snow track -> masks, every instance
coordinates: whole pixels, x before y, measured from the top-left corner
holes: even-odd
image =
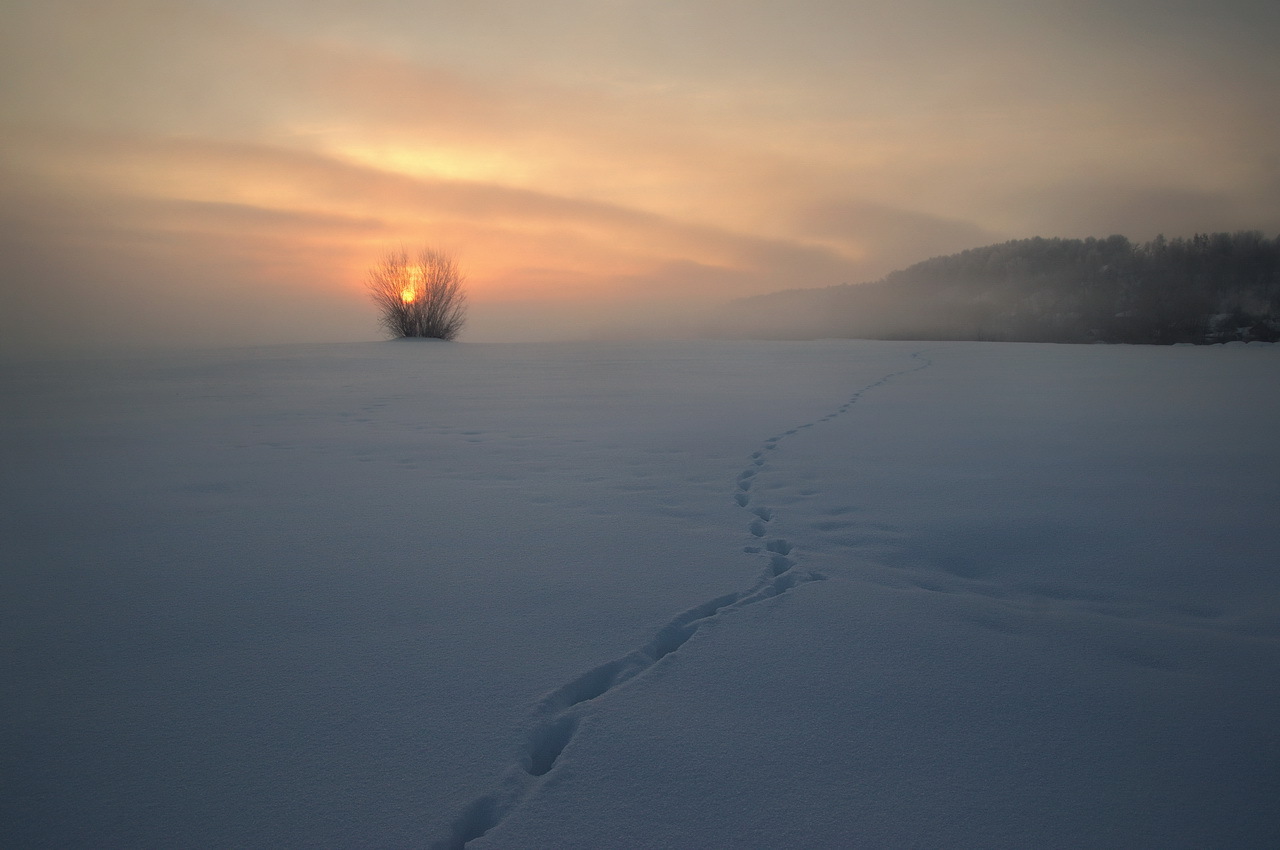
[[[553,769],[570,744],[593,701],[641,674],[681,648],[706,625],[749,606],[781,596],[802,585],[827,579],[821,572],[803,569],[791,541],[768,533],[775,511],[751,496],[756,477],[768,471],[771,456],[791,437],[844,414],[866,393],[894,379],[927,368],[933,362],[918,352],[911,354],[914,365],[888,374],[854,392],[844,403],[826,415],[765,439],[760,448],[751,454],[749,463],[736,477],[732,496],[737,506],[751,514],[745,530],[758,543],[743,547],[746,554],[762,557],[766,564],[751,587],[714,598],[681,612],[660,628],[649,642],[623,656],[592,668],[546,695],[537,705],[519,760],[507,770],[496,788],[471,801],[453,822],[448,836],[431,844],[432,850],[456,850],[488,833],[538,788],[539,784]]]

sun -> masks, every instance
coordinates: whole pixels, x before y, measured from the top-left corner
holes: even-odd
[[[408,281],[400,291],[400,296],[403,303],[408,304],[417,300],[423,275],[423,270],[421,266],[407,266]]]

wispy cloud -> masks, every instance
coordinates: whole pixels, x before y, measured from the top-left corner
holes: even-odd
[[[92,269],[94,251],[135,270],[97,288],[145,288],[156,251],[174,254],[165,269],[208,268],[231,263],[245,286],[212,283],[229,291],[322,292],[357,303],[364,269],[382,245],[428,240],[455,247],[470,267],[477,305],[547,300],[635,306],[648,299],[698,304],[775,289],[869,280],[915,260],[990,241],[1034,235],[1172,234],[1191,229],[1280,228],[1280,117],[1268,107],[1280,76],[1267,36],[1280,36],[1276,13],[1260,4],[1069,4],[894,2],[606,4],[559,0],[534,7],[512,0],[482,4],[183,2],[179,0],[53,0],[9,9],[0,39],[0,168],[9,187],[0,214],[28,256],[68,256]],[[33,277],[1,265],[5,288],[30,290]]]

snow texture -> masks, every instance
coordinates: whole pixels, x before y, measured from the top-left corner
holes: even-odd
[[[1280,541],[1279,348],[1259,345],[1182,348],[885,342],[460,345],[407,341],[5,364],[0,477],[5,735],[0,845],[18,847],[1028,847],[1274,847],[1279,839]]]

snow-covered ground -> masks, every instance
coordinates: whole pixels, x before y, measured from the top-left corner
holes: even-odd
[[[907,847],[1277,847],[1280,827],[1280,346],[1168,348],[836,341],[487,345],[393,342],[2,364],[0,433],[0,643],[4,648],[1,846],[71,848],[288,847],[654,848]]]

